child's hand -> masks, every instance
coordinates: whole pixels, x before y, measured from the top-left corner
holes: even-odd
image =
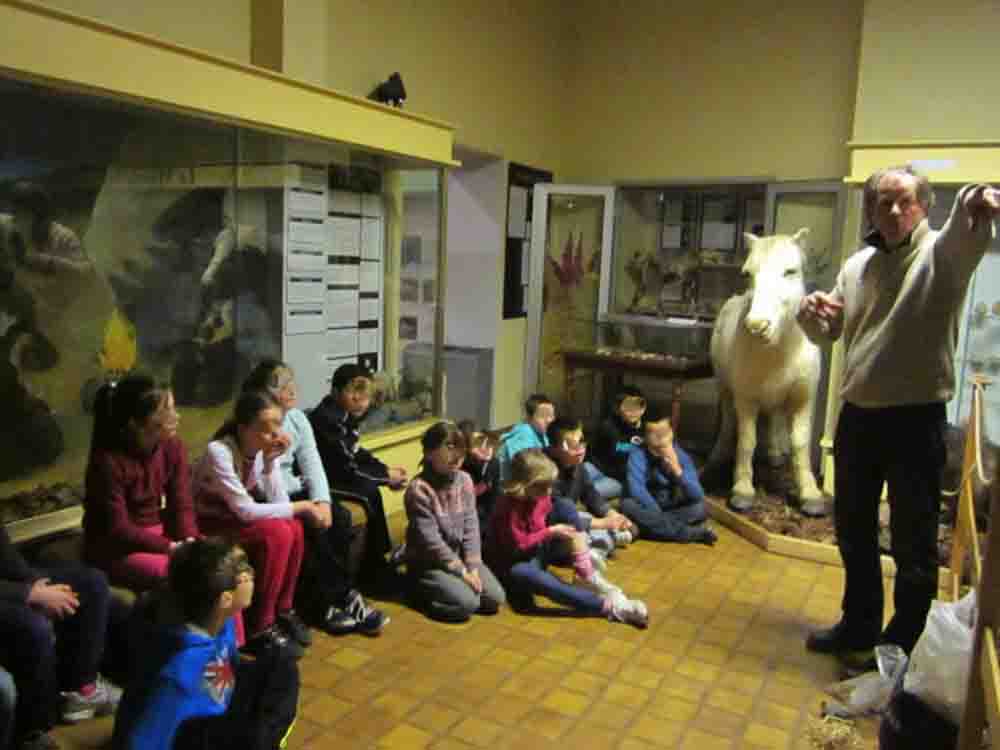
[[[402,467],[394,467],[389,469],[389,485],[391,489],[398,490],[403,488],[408,483],[408,473],[406,469]]]
[[[48,616],[54,619],[61,619],[74,614],[79,607],[80,603],[77,595],[70,586],[63,584],[52,584],[48,578],[36,580],[30,590],[28,596],[27,603],[40,609]]]
[[[566,524],[558,524],[548,527],[552,535],[559,538],[572,539],[577,534],[577,530],[573,526]]]
[[[467,583],[474,592],[478,594],[482,592],[483,586],[479,572],[477,569],[468,569],[462,576],[463,581]]]

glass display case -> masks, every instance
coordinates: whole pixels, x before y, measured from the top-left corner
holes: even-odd
[[[78,502],[89,448],[93,400],[99,384],[135,370],[171,384],[181,413],[180,434],[195,457],[227,416],[245,374],[263,356],[280,356],[296,370],[302,408],[310,408],[328,392],[331,372],[343,362],[363,362],[376,373],[379,389],[367,429],[382,429],[429,417],[440,409],[440,235],[442,183],[438,166],[330,141],[292,137],[4,78],[0,80],[0,402],[8,415],[0,445],[0,521],[7,522]],[[407,353],[412,346],[430,354],[414,365]]]
[[[601,318],[622,319],[626,316],[653,324],[681,319],[711,322],[726,299],[741,288],[740,269],[745,258],[743,232],[763,233],[765,224],[766,185],[762,184],[729,184],[723,185],[645,187],[621,187],[616,192],[614,250],[609,274],[601,282],[608,287],[602,298],[607,300]]]

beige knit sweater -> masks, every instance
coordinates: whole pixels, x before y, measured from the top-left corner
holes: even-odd
[[[955,382],[954,361],[960,316],[970,278],[996,232],[991,221],[973,221],[964,204],[973,184],[960,189],[948,220],[940,231],[931,230],[926,219],[914,230],[908,243],[890,252],[868,245],[847,259],[839,274],[832,294],[844,304],[843,315],[825,332],[815,319],[801,322],[806,335],[817,345],[844,336],[845,361],[841,392],[843,400],[865,408],[943,402],[953,398]]]

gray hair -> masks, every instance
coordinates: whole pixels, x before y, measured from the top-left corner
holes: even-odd
[[[865,181],[863,189],[863,208],[865,220],[870,227],[874,227],[878,196],[878,186],[882,178],[891,174],[907,176],[914,178],[916,182],[916,198],[927,214],[935,203],[935,195],[928,177],[909,164],[888,167],[875,172]]]

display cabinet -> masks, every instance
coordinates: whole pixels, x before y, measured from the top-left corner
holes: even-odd
[[[282,357],[295,369],[301,408],[312,408],[328,391],[332,370],[346,362],[361,362],[375,372],[378,387],[369,427],[382,430],[431,417],[441,410],[440,350],[442,169],[450,163],[451,128],[204,55],[56,14],[19,7],[0,9],[0,23],[10,32],[45,29],[44,39],[78,39],[81,59],[69,66],[74,50],[32,55],[21,46],[0,50],[0,324],[0,404],[9,417],[0,439],[0,521],[5,523],[79,503],[89,447],[94,396],[99,384],[139,370],[171,385],[181,414],[180,433],[194,458],[226,419],[244,376],[264,356]],[[143,104],[113,76],[125,59],[138,68],[167,54],[175,56],[173,68],[218,93],[211,104],[198,100],[199,89],[153,75]],[[421,368],[407,367],[409,347],[418,347],[425,363]],[[101,66],[91,66],[86,50],[100,48],[105,56]],[[317,116],[313,127],[297,120],[304,108]],[[227,84],[240,87],[247,100],[232,99]],[[342,131],[320,114],[342,115]],[[83,83],[58,76],[90,76]],[[341,131],[350,143],[328,136]],[[416,308],[409,287],[417,284]]]

